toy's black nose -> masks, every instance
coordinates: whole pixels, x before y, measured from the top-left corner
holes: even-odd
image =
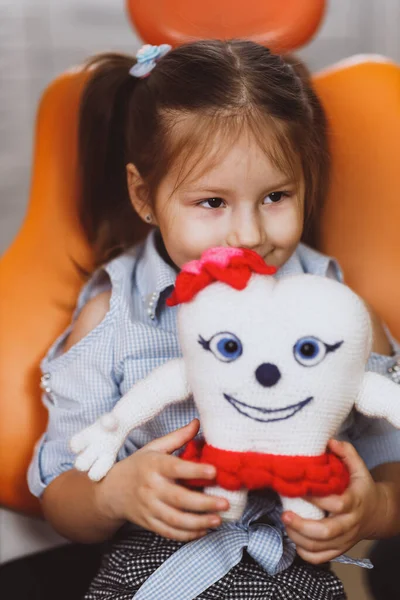
[[[257,369],[255,373],[258,382],[265,387],[271,387],[275,385],[279,380],[281,376],[280,372],[276,365],[268,363],[262,363]]]

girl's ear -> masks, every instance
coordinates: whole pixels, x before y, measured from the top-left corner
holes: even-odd
[[[154,213],[149,202],[146,186],[136,167],[132,163],[126,164],[127,183],[130,199],[134,209],[143,221],[148,224],[157,225]]]

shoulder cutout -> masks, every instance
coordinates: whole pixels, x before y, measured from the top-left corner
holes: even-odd
[[[382,322],[372,307],[364,300],[364,302],[368,310],[370,315],[373,333],[373,346],[372,351],[379,354],[390,356],[393,354],[393,348],[392,348],[383,326]]]
[[[85,304],[73,326],[73,328],[70,334],[66,340],[63,349],[64,353],[99,325],[109,310],[110,306],[111,289],[100,293]]]

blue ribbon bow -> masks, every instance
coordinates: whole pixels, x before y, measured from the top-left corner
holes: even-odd
[[[139,78],[147,77],[154,68],[159,59],[169,52],[173,48],[168,44],[162,44],[158,46],[147,44],[139,49],[136,55],[137,63],[130,69],[129,73],[133,76]]]
[[[192,600],[230,571],[242,559],[244,548],[271,576],[290,565],[296,553],[295,546],[288,538],[284,538],[279,528],[263,523],[250,523],[266,512],[265,499],[256,500],[246,511],[240,522],[234,523],[224,523],[221,527],[202,538],[186,544],[165,561],[146,581],[134,596],[134,600],[153,600],[158,597],[167,600]],[[195,568],[190,568],[190,576],[186,576],[185,568],[189,564]],[[285,554],[283,551],[285,543]]]

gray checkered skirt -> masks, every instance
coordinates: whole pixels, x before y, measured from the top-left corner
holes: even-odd
[[[245,552],[242,560],[223,577],[200,595],[197,600],[346,600],[346,595],[342,583],[330,570],[328,566],[313,566],[297,558],[291,567],[272,577]],[[117,537],[110,549],[105,555],[98,573],[85,596],[85,600],[130,600],[150,575],[167,559],[182,546],[180,542],[169,540],[147,531],[123,530],[123,534]],[[170,598],[174,598],[172,591]]]

